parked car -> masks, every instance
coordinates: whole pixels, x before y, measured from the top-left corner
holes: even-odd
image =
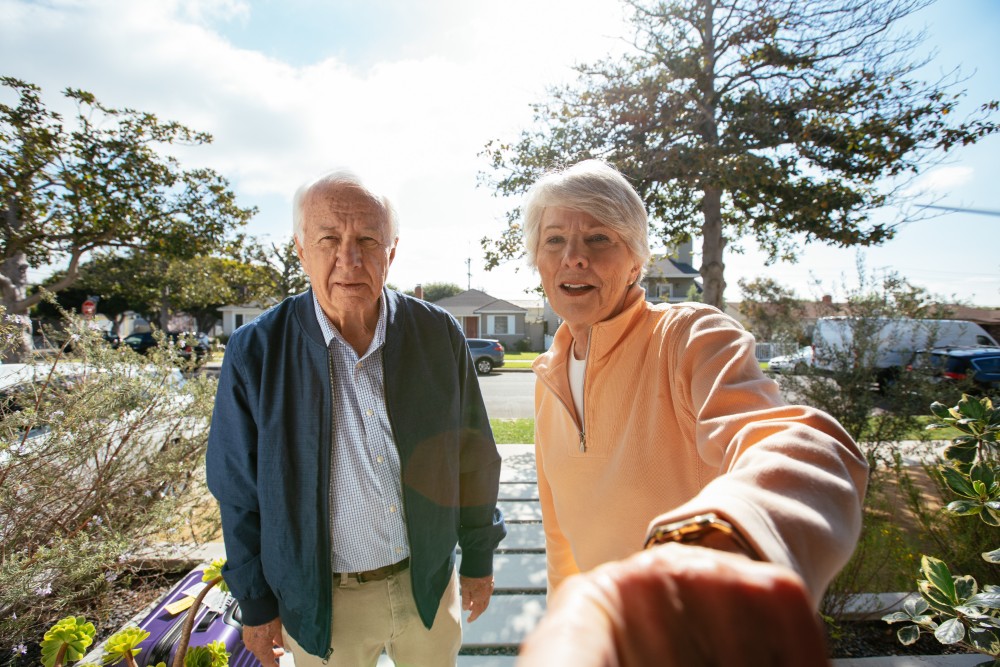
[[[945,347],[919,351],[910,365],[909,370],[928,374],[937,381],[970,382],[980,389],[987,390],[1000,388],[1000,346],[972,346],[968,347]]]
[[[490,339],[471,338],[467,340],[468,346],[473,358],[474,364],[478,374],[483,375],[489,374],[494,368],[498,368],[503,366],[505,362],[505,351],[503,346],[498,340]]]
[[[838,316],[819,318],[816,322],[812,342],[815,353],[814,364],[818,369],[832,371],[836,370],[840,358],[853,356],[854,336],[856,331],[874,342],[872,366],[884,376],[889,376],[903,369],[917,350],[951,347],[994,346],[1000,345],[985,329],[973,322],[961,320],[886,318],[853,318]]]
[[[193,334],[185,333],[171,332],[166,335],[171,344],[177,346],[180,357],[186,361],[191,359],[193,354],[196,361],[202,360],[208,353],[209,349],[208,345]],[[139,354],[145,354],[151,349],[157,346],[158,342],[153,332],[142,332],[129,335],[121,342]]]
[[[813,364],[813,348],[810,346],[801,347],[795,354],[778,356],[771,358],[768,362],[768,371],[772,373],[781,374],[801,374],[807,371]]]

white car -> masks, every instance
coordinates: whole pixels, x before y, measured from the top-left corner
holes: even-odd
[[[810,346],[801,347],[795,354],[774,357],[768,361],[768,371],[772,373],[781,374],[800,374],[804,372],[813,365],[813,348]]]

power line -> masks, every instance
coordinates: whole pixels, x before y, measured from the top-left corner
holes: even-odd
[[[953,207],[930,205],[923,205],[917,204],[916,206],[920,208],[934,209],[952,212],[961,212],[970,213],[1000,217],[1000,211],[995,210],[979,209]]]

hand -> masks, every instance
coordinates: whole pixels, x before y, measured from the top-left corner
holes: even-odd
[[[282,631],[282,624],[279,617],[265,624],[253,626],[249,625],[243,625],[243,641],[246,647],[252,652],[263,667],[268,667],[278,664],[278,658],[284,655],[284,651]]]
[[[472,623],[485,611],[489,604],[494,587],[494,580],[493,575],[480,578],[475,578],[460,576],[460,582],[462,602],[462,609],[471,612],[467,620]]]
[[[792,570],[775,564],[753,561],[744,556],[696,546],[665,544],[569,578],[551,597],[546,615],[522,646],[517,667],[547,667],[553,665],[573,665],[579,667],[636,667],[653,664],[663,667],[696,667],[704,665],[724,665],[728,667],[828,665],[825,639],[804,583]]]

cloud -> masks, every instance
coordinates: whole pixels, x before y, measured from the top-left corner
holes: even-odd
[[[912,193],[947,194],[972,181],[975,173],[973,167],[961,165],[954,165],[935,168],[915,180],[912,187]]]

